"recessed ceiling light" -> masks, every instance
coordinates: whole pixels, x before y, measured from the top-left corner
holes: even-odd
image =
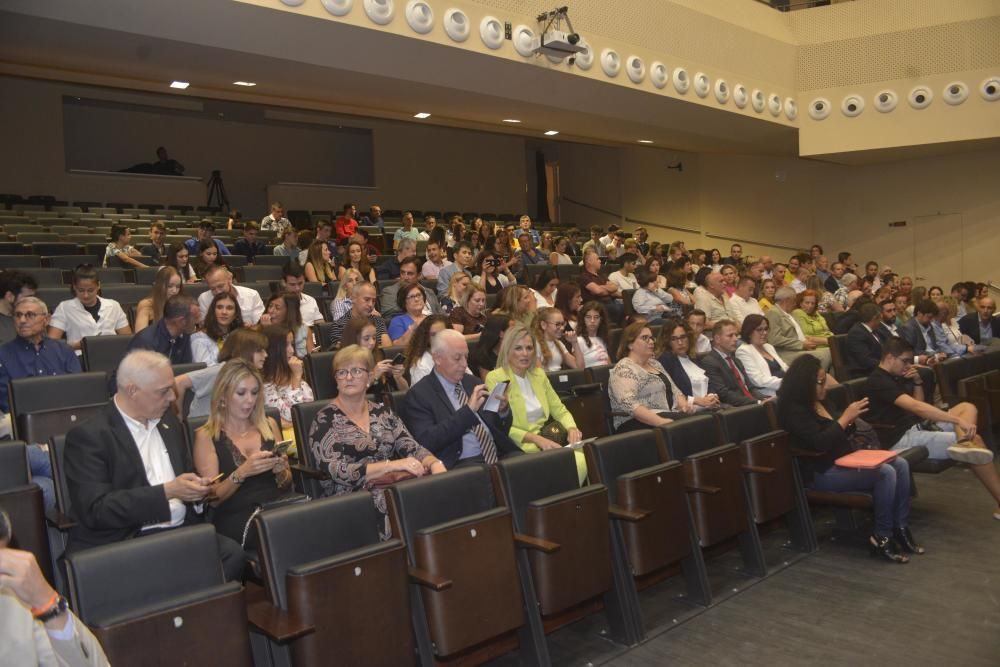
[[[186,89],[190,86],[189,82],[183,81],[173,81],[170,85],[171,88],[180,89]]]
[[[638,143],[647,144],[651,144],[655,143],[651,140],[645,139],[640,139],[639,138]]]
[[[521,123],[521,121],[517,119],[503,119],[502,122],[516,124]]]
[[[431,116],[431,114],[426,112],[419,112],[414,115],[414,118],[423,119],[425,119]]]
[[[248,87],[252,87],[258,85],[254,82],[244,81],[236,81],[232,83],[235,85]]]
[[[554,136],[559,134],[559,131],[555,130],[549,130],[543,133],[547,136]]]

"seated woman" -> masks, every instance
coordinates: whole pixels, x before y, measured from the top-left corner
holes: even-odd
[[[531,290],[524,285],[513,285],[503,291],[496,311],[506,315],[530,328],[537,307],[537,303]]]
[[[195,272],[199,279],[204,279],[211,267],[215,265],[219,265],[226,266],[226,263],[220,258],[218,248],[213,240],[206,239],[199,242],[196,256],[191,261]]]
[[[448,318],[442,315],[432,315],[426,317],[417,328],[407,346],[405,355],[406,371],[409,376],[409,382],[411,386],[416,384],[421,379],[433,370],[434,363],[430,353],[431,342],[435,334],[442,330],[452,328]]]
[[[636,271],[636,278],[640,287],[632,296],[632,304],[635,312],[646,318],[649,324],[654,325],[661,324],[663,319],[682,315],[680,305],[675,303],[671,295],[658,287],[657,276],[647,269],[641,268]]]
[[[844,307],[839,300],[835,297],[835,293],[827,290],[823,281],[816,275],[812,275],[806,282],[807,289],[816,293],[817,304],[816,311],[821,315],[825,313],[836,312],[843,312]]]
[[[776,395],[788,366],[781,358],[773,346],[767,342],[770,325],[764,316],[757,314],[751,314],[746,316],[742,324],[740,334],[743,344],[736,349],[735,356],[744,366],[746,377],[752,389],[756,389],[762,394],[769,396]]]
[[[486,375],[498,366],[498,352],[505,333],[513,321],[508,316],[501,314],[493,314],[488,317],[486,325],[477,346],[470,354],[468,365],[470,371],[485,381]]]
[[[135,324],[135,332],[139,332],[162,318],[164,305],[169,298],[181,293],[183,282],[177,270],[169,266],[164,266],[156,273],[150,295],[140,300],[136,307]]]
[[[196,363],[205,363],[209,365],[218,363],[218,354],[227,337],[232,333],[239,330],[243,327],[242,315],[238,301],[233,295],[227,292],[216,295],[212,300],[205,318],[202,331],[197,332],[191,336],[192,361]]]
[[[131,244],[132,231],[125,225],[117,224],[112,226],[110,235],[112,242],[107,245],[103,261],[103,268],[143,268],[147,265],[135,258],[142,257],[142,253]]]
[[[578,331],[580,327],[580,313],[583,302],[583,296],[579,285],[575,282],[566,282],[559,285],[556,296],[555,307],[561,311],[566,321],[574,331]]]
[[[584,361],[582,349],[577,344],[576,334],[572,330],[566,331],[566,323],[561,312],[557,308],[546,307],[537,311],[531,329],[535,341],[539,365],[547,372],[560,370],[565,367],[570,368],[584,368]],[[562,341],[564,337],[574,352],[569,352],[567,347]]]
[[[808,289],[798,294],[798,308],[792,311],[792,315],[798,323],[808,340],[813,340],[818,345],[828,345],[828,340],[833,334],[828,325],[825,318],[818,310],[818,293],[814,290]]]
[[[763,280],[761,284],[761,297],[757,300],[763,313],[767,313],[770,309],[774,307],[774,298],[777,288],[776,280],[768,278]]]
[[[175,391],[179,408],[185,405],[186,391],[193,390],[193,397],[187,412],[187,417],[199,417],[208,415],[211,408],[211,396],[216,379],[224,363],[233,359],[243,359],[252,365],[258,372],[262,371],[267,354],[267,337],[255,329],[243,328],[228,336],[219,353],[217,364],[175,377]],[[179,415],[184,413],[178,408]]]
[[[167,255],[164,262],[164,266],[169,266],[174,268],[182,278],[183,281],[188,283],[197,282],[199,279],[190,261],[189,251],[185,245],[181,243],[173,243],[168,248]]]
[[[684,320],[678,319],[664,323],[657,343],[655,353],[675,386],[686,396],[688,403],[694,406],[695,411],[720,408],[721,404],[718,394],[708,392],[709,384],[706,372],[694,361],[697,336]]]
[[[354,317],[346,324],[341,339],[341,345],[357,345],[369,351],[373,356],[375,364],[372,372],[370,393],[382,394],[409,389],[409,384],[404,376],[405,362],[395,364],[392,359],[385,359],[384,353],[379,344],[376,326],[366,317]]]
[[[618,361],[611,372],[608,388],[612,412],[625,413],[614,416],[614,428],[617,433],[643,429],[650,426],[662,426],[695,410],[671,379],[655,356],[655,341],[648,323],[641,319],[631,324],[624,329],[618,352]]]
[[[546,268],[537,275],[532,291],[535,297],[538,310],[544,307],[555,307],[556,297],[560,281],[554,269],[550,268]]]
[[[285,326],[273,325],[264,328],[262,332],[268,339],[267,357],[265,361],[262,374],[264,379],[264,402],[267,407],[278,408],[281,419],[281,426],[285,439],[295,439],[292,427],[291,409],[293,405],[314,401],[314,393],[310,386],[303,378],[304,366],[302,360],[295,355],[293,334]]]
[[[567,253],[569,242],[568,238],[564,236],[559,236],[554,240],[553,250],[549,255],[550,264],[554,266],[559,265],[567,265],[572,264],[572,260]]]
[[[301,302],[298,294],[286,292],[271,295],[265,305],[265,312],[261,318],[261,326],[267,326],[272,325],[283,326],[293,334],[296,357],[302,358],[312,350],[312,334],[309,326],[303,324],[300,310]]]
[[[352,269],[357,271],[360,275],[362,279],[376,285],[376,272],[369,262],[366,252],[361,243],[357,241],[350,241],[347,247],[343,263],[339,270],[339,280],[344,281],[345,272]]]
[[[576,345],[582,350],[584,363],[584,367],[611,365],[611,360],[607,349],[608,331],[608,317],[603,305],[595,301],[586,302],[581,308],[580,315],[584,324],[576,335]]]
[[[423,288],[418,282],[410,285],[405,285],[398,290],[396,297],[396,303],[401,313],[392,318],[388,326],[388,334],[394,345],[406,345],[409,341],[421,322],[427,317],[424,313],[426,298]]]
[[[65,338],[70,347],[81,355],[81,341],[85,336],[128,335],[132,333],[125,313],[118,302],[112,299],[97,297],[101,286],[96,269],[89,265],[81,265],[74,270],[72,276],[72,288],[75,298],[60,302],[51,317],[48,329],[48,337],[55,339]]]
[[[262,504],[280,499],[291,491],[291,476],[286,455],[276,456],[274,452],[275,441],[281,435],[277,425],[265,415],[262,379],[253,365],[239,358],[221,365],[211,399],[211,408],[206,424],[196,431],[193,446],[193,459],[197,473],[201,478],[212,479],[222,472],[227,476],[212,487],[214,499],[211,504],[215,508],[212,520],[218,533],[235,541],[249,551],[257,550],[256,532],[250,524]]]
[[[310,429],[308,445],[318,466],[329,474],[330,478],[321,482],[325,495],[338,495],[371,489],[374,503],[381,516],[378,528],[382,539],[389,539],[391,532],[383,489],[378,488],[378,479],[400,473],[415,477],[446,472],[445,467],[437,458],[413,439],[400,418],[384,404],[371,401],[365,396],[375,361],[369,351],[355,345],[348,345],[337,352],[333,360],[333,372],[338,388],[338,396],[318,413]]]
[[[662,261],[660,257],[651,253],[649,257],[647,258],[644,267],[655,275],[657,280],[657,289],[667,290],[668,285],[666,276],[662,274]]]
[[[450,278],[446,294],[438,300],[443,314],[450,314],[460,303],[462,298],[468,291],[469,286],[473,284],[470,275],[464,271],[456,271]]]
[[[315,240],[308,246],[307,259],[304,266],[304,274],[307,282],[316,282],[324,284],[337,280],[337,272],[334,266],[333,260],[328,243],[321,240]]]
[[[485,250],[480,252],[475,261],[473,282],[482,285],[488,294],[497,294],[504,290],[510,285],[515,284],[516,280],[508,267],[504,258],[492,250]]]
[[[459,304],[450,312],[449,319],[453,328],[462,333],[469,340],[477,340],[485,326],[487,319],[487,295],[485,290],[480,284],[472,283],[461,296]]]
[[[337,292],[333,301],[330,306],[331,316],[331,321],[335,322],[352,310],[352,302],[351,295],[354,288],[357,284],[364,281],[361,273],[355,269],[341,269],[341,278]]]
[[[573,416],[562,403],[542,369],[537,364],[534,340],[528,329],[520,323],[514,323],[505,334],[499,350],[500,366],[486,375],[486,385],[491,391],[499,382],[509,382],[507,392],[509,405],[513,415],[513,421],[509,433],[512,440],[527,454],[564,446],[541,434],[542,430],[552,422],[557,422],[566,433],[567,444],[574,444],[584,437],[577,427]],[[579,481],[583,483],[588,473],[582,450],[575,450]]]
[[[693,308],[694,304],[694,298],[692,293],[688,288],[688,283],[687,274],[679,269],[672,269],[666,278],[667,286],[666,292],[673,298],[674,303],[680,307],[682,311],[686,307]]]
[[[728,297],[731,297],[735,291],[738,278],[737,269],[732,265],[727,264],[721,267],[720,272],[722,274],[724,291]]]
[[[778,394],[777,413],[779,425],[790,435],[790,446],[820,453],[820,458],[802,458],[813,478],[803,480],[807,487],[825,492],[868,492],[872,495],[874,515],[874,533],[868,538],[871,552],[892,562],[905,563],[909,558],[899,553],[896,546],[897,541],[909,553],[923,553],[924,549],[916,544],[908,524],[910,505],[910,474],[907,461],[899,456],[873,470],[838,467],[833,461],[857,449],[850,440],[856,428],[855,422],[868,408],[868,399],[853,402],[841,413],[824,401],[827,389],[826,374],[816,357],[804,355],[794,360],[788,370]]]

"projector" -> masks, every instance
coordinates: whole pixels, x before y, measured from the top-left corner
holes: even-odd
[[[532,40],[532,49],[533,53],[560,58],[565,58],[584,51],[585,47],[579,45],[580,39],[580,34],[558,30],[548,30]]]

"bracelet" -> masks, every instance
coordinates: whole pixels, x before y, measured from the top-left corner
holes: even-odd
[[[41,606],[37,607],[32,607],[30,611],[33,617],[37,619],[38,617],[43,615],[57,603],[59,595],[58,592],[54,591],[50,598]]]

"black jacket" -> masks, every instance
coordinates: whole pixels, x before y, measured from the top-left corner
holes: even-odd
[[[715,349],[697,360],[700,366],[705,369],[709,382],[709,393],[714,393],[718,395],[721,402],[728,405],[736,406],[753,404],[766,397],[752,390],[743,365],[736,357],[731,355],[732,360],[743,377],[744,383],[752,396],[748,397],[744,394],[728,365]]]
[[[881,362],[882,350],[882,345],[877,335],[878,328],[875,333],[869,330],[863,323],[857,322],[848,333],[844,348],[846,357],[845,362],[851,378],[863,377],[868,375]]]
[[[981,336],[979,320],[979,316],[977,312],[973,312],[964,316],[958,320],[959,329],[961,333],[967,335],[977,344],[981,344]],[[991,324],[994,338],[1000,339],[1000,317],[995,316],[991,318]]]

